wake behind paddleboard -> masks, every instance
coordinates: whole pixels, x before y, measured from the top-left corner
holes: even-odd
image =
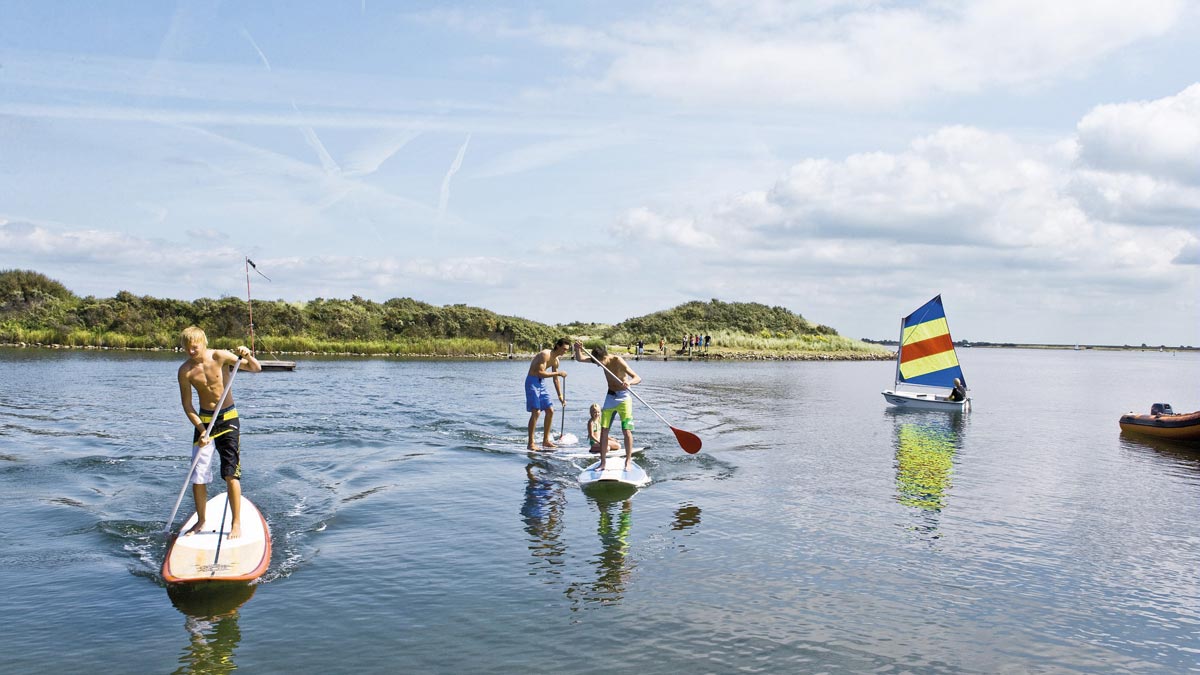
[[[162,568],[163,579],[170,584],[193,583],[207,581],[252,581],[267,571],[271,555],[271,543],[269,527],[261,513],[248,498],[243,495],[240,502],[241,536],[235,539],[227,539],[232,516],[227,510],[227,493],[221,493],[208,500],[206,507],[206,521],[203,531],[191,534],[180,534],[172,541]],[[197,521],[197,515],[193,514],[181,528],[180,533],[189,531]]]
[[[579,474],[579,481],[583,487],[608,484],[613,485],[617,484],[635,487],[640,487],[651,483],[650,478],[642,468],[635,463],[631,463],[628,472],[624,468],[624,460],[615,458],[607,460],[604,472],[599,470],[599,461],[590,465]]]

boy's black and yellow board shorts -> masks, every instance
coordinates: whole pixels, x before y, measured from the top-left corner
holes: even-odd
[[[210,435],[220,458],[220,474],[222,479],[241,478],[240,461],[240,422],[238,413],[232,405],[221,410]],[[200,419],[206,428],[213,418],[214,411],[201,409],[199,413]],[[200,430],[195,430],[193,439],[193,443],[199,442]]]

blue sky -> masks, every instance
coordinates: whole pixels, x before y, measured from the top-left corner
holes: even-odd
[[[251,256],[272,281],[255,280],[256,297],[300,301],[319,297],[413,298],[436,304],[465,303],[546,322],[616,321],[695,300],[751,301],[784,306],[851,337],[893,338],[900,317],[940,292],[956,339],[1064,343],[1200,345],[1200,6],[1175,0],[1132,3],[779,1],[615,2],[26,2],[6,0],[0,25],[0,268],[37,269],[82,294],[130,293],[187,299],[245,294],[242,259]]]

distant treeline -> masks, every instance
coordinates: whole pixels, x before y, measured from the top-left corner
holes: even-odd
[[[509,350],[530,351],[546,347],[562,336],[586,336],[613,344],[632,345],[639,339],[655,346],[661,337],[673,346],[689,333],[711,334],[753,348],[746,340],[783,341],[809,349],[854,349],[857,342],[839,338],[832,328],[813,324],[784,308],[751,303],[692,302],[614,325],[596,324],[549,325],[461,304],[440,307],[408,298],[395,298],[379,304],[354,295],[348,300],[319,298],[302,303],[256,300],[252,304],[256,346],[260,351],[289,352],[466,355]],[[79,297],[58,282],[32,270],[0,270],[0,342],[143,348],[175,348],[180,331],[191,324],[204,328],[214,346],[228,347],[249,341],[250,319],[245,299],[233,297],[187,301],[140,296],[121,290],[112,298]]]

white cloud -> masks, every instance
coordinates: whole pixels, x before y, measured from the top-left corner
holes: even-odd
[[[1138,174],[1105,172],[1080,167],[1070,149],[1078,146],[1079,139],[1033,144],[1002,134],[962,126],[946,128],[913,141],[905,151],[853,154],[841,160],[807,159],[797,162],[769,188],[725,197],[705,210],[685,216],[645,206],[631,209],[612,227],[620,235],[690,252],[713,278],[734,278],[748,268],[764,279],[789,279],[789,292],[799,297],[880,293],[880,284],[894,288],[937,288],[951,279],[992,290],[992,296],[1032,294],[1046,303],[1070,306],[1072,294],[1085,293],[1093,303],[1125,303],[1142,293],[1188,292],[1197,285],[1192,267],[1200,256],[1194,226],[1200,219],[1200,190]],[[781,290],[740,281],[741,294],[779,295]],[[1149,235],[1144,225],[1158,226]]]
[[[677,7],[595,28],[538,22],[520,30],[503,21],[499,35],[530,37],[576,54],[595,54],[609,57],[598,84],[608,90],[629,90],[647,96],[698,102],[833,105],[906,102],[941,93],[965,94],[996,86],[1022,88],[1077,75],[1122,47],[1167,33],[1181,16],[1184,6],[1179,0],[1152,0],[1134,5],[1116,0],[1083,4],[998,0],[963,4],[891,5],[857,2],[791,6],[775,2],[735,3],[721,1]],[[487,22],[458,20],[457,26],[482,31]],[[579,59],[588,68],[592,61]]]
[[[614,227],[618,233],[629,233],[631,223],[639,223],[659,239],[687,246],[712,247],[714,242],[734,240],[776,250],[782,245],[800,245],[812,239],[876,239],[895,244],[982,245],[1002,248],[1062,244],[1082,234],[1075,207],[1059,193],[1064,171],[1055,153],[1021,145],[1004,136],[966,127],[951,127],[914,141],[905,153],[860,153],[839,161],[812,159],[798,162],[768,190],[737,195],[714,207],[709,215],[689,220],[668,217],[646,208],[633,209]]]
[[[142,238],[115,231],[88,228],[72,229],[55,224],[34,222],[17,218],[10,218],[0,225],[0,249],[7,251],[9,256],[22,258],[30,264],[60,262],[89,262],[109,266],[159,270],[163,273],[173,273],[194,266],[201,266],[220,256],[238,256],[230,247],[219,246],[199,247],[193,254],[181,255],[182,245],[161,240]]]
[[[1142,173],[1160,179],[1200,186],[1200,82],[1175,95],[1152,101],[1133,102],[1098,106],[1081,120],[1077,128],[1080,161],[1086,166],[1105,171]]]
[[[1178,256],[1172,262],[1182,265],[1191,265],[1200,266],[1200,240],[1194,237],[1182,247]]]
[[[1092,217],[1108,221],[1136,225],[1196,228],[1200,222],[1200,185],[1190,186],[1171,181],[1158,180],[1146,174],[1081,170],[1073,176],[1071,192]]]
[[[690,248],[711,249],[716,248],[717,240],[713,235],[700,231],[695,221],[689,218],[681,217],[671,218],[662,216],[647,208],[635,208],[624,214],[613,227],[614,233],[622,236],[643,238],[648,241],[661,242]]]
[[[215,231],[189,231],[186,242],[139,237],[119,232],[85,228],[75,228],[55,223],[37,223],[17,218],[0,218],[0,250],[21,252],[5,264],[42,271],[60,269],[82,264],[105,273],[93,274],[107,284],[133,282],[139,293],[149,293],[153,278],[169,280],[167,287],[176,288],[179,279],[194,283],[194,296],[237,293],[239,274],[231,271],[241,263],[243,253],[234,246],[222,243],[223,237]],[[367,294],[372,289],[381,294],[394,294],[414,282],[495,286],[505,285],[514,273],[521,274],[530,267],[518,261],[488,256],[404,259],[383,255],[377,257],[318,255],[314,256],[254,256],[257,267],[269,273],[275,288],[288,287],[288,297],[299,299]],[[225,281],[214,281],[214,269],[230,271]],[[84,293],[110,293],[115,291],[96,288],[72,289]]]

